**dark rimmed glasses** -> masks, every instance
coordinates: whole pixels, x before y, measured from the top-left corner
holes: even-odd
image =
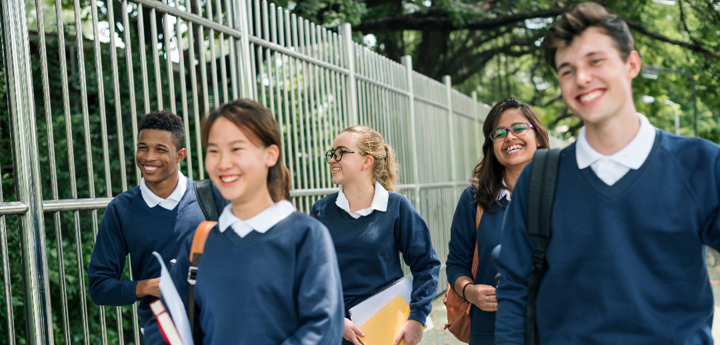
[[[501,140],[504,140],[507,136],[508,132],[510,131],[516,136],[520,135],[526,131],[526,130],[534,128],[531,124],[527,123],[514,123],[508,128],[499,128],[492,131],[489,135],[490,139],[494,142]]]
[[[337,162],[341,161],[342,158],[345,153],[354,153],[356,152],[352,151],[346,149],[339,148],[332,150],[334,149],[328,150],[325,154],[325,162],[329,164],[330,159],[334,158]]]

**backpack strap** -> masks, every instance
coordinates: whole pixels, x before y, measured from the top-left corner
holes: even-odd
[[[478,249],[478,244],[477,236],[479,232],[478,230],[481,219],[483,214],[483,210],[478,204],[476,211],[476,218],[475,222],[476,234],[476,240],[473,259],[471,271],[473,275],[473,283],[476,277],[479,264]]]
[[[529,275],[528,285],[526,331],[526,342],[530,345],[539,343],[536,320],[536,302],[539,285],[544,273],[546,261],[545,253],[551,237],[551,218],[557,180],[559,159],[561,150],[557,149],[548,150],[544,149],[538,149],[535,154],[530,176],[528,203],[528,235],[534,247],[533,261]]]
[[[196,302],[194,295],[194,287],[196,283],[198,268],[204,251],[204,247],[209,233],[215,226],[218,223],[214,221],[203,221],[198,226],[194,234],[189,256],[190,264],[187,280],[189,285],[188,306],[187,310],[191,331],[194,331],[194,318]],[[210,180],[202,180],[206,182]]]
[[[213,192],[212,183],[211,179],[203,179],[205,180],[195,181],[194,186],[197,200],[204,215],[206,220],[213,221],[217,221],[219,218],[215,197]]]

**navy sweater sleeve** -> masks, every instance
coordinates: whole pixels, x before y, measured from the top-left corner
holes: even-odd
[[[498,302],[498,310],[496,318],[496,344],[525,344],[525,328],[527,304],[528,276],[532,262],[534,248],[527,234],[527,195],[530,170],[532,163],[529,163],[519,178],[512,196],[514,201],[509,204],[506,213],[501,238],[502,249],[497,263],[497,267],[502,276],[500,283],[496,291]]]
[[[300,283],[295,297],[301,325],[292,337],[284,341],[281,345],[335,345],[341,343],[344,326],[344,310],[341,280],[335,252],[332,240],[326,228],[317,222],[318,226],[307,233],[298,245],[296,281]]]
[[[476,206],[473,202],[475,189],[470,185],[462,194],[456,208],[451,227],[451,238],[449,242],[449,251],[446,263],[446,272],[450,286],[454,289],[456,280],[460,277],[464,276],[472,278],[472,264],[477,234],[477,229],[475,229]]]
[[[128,305],[134,303],[138,300],[135,294],[137,281],[121,280],[125,265],[128,250],[122,229],[122,219],[126,209],[122,207],[123,197],[118,197],[108,205],[100,225],[88,270],[90,296],[93,302],[98,305],[119,306]]]
[[[425,324],[426,319],[432,308],[431,304],[438,291],[438,277],[441,264],[432,245],[432,241],[429,230],[424,220],[404,196],[400,196],[399,215],[399,224],[396,223],[396,243],[402,253],[405,263],[410,266],[413,278],[413,288],[410,305],[411,311],[409,319]]]
[[[705,226],[701,234],[701,238],[704,244],[706,244],[719,251],[720,251],[720,207],[717,207],[712,211],[712,215]],[[715,158],[715,162],[713,165],[714,171],[709,175],[713,177],[714,189],[717,190],[716,196],[720,196],[720,154]]]

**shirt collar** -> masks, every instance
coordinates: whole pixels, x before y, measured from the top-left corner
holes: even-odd
[[[219,229],[221,233],[232,227],[235,232],[242,238],[254,230],[260,233],[265,233],[271,228],[281,221],[289,216],[296,211],[292,203],[286,200],[282,200],[275,203],[255,216],[244,221],[236,217],[232,212],[232,204],[228,204],[224,209],[218,221]]]
[[[614,154],[609,156],[605,156],[598,152],[590,146],[587,140],[585,127],[582,128],[578,136],[576,147],[576,158],[579,169],[584,169],[601,159],[607,157],[620,164],[628,168],[635,170],[640,168],[648,156],[654,143],[656,131],[645,115],[637,113],[640,123],[640,128],[638,132],[631,142],[619,151]]]
[[[183,197],[187,187],[187,180],[183,174],[179,170],[178,172],[179,179],[177,185],[173,192],[165,199],[159,197],[150,190],[145,181],[144,178],[141,178],[140,187],[141,195],[148,206],[148,207],[152,208],[156,206],[162,202],[166,200],[172,201],[173,207],[169,209],[171,209],[175,207]]]
[[[363,211],[377,210],[382,212],[386,212],[389,198],[389,193],[379,182],[375,182],[375,190],[374,194],[373,199],[369,208],[355,212],[356,213]],[[338,192],[338,196],[336,201],[336,205],[351,215],[354,214],[350,212],[349,202],[343,191],[342,185],[340,187]],[[362,215],[366,215],[370,213],[364,214],[361,212]]]
[[[502,200],[503,197],[507,198],[508,201],[512,200],[511,199],[511,194],[509,190],[507,189],[501,189],[498,194],[497,196],[497,200]],[[503,184],[503,186],[507,187],[504,178],[502,182]]]

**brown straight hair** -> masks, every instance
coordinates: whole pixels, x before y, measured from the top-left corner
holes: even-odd
[[[591,2],[585,2],[572,6],[566,13],[562,14],[554,24],[549,29],[541,44],[540,48],[544,55],[546,61],[553,69],[557,71],[555,60],[556,53],[558,48],[562,48],[570,45],[575,37],[579,36],[587,29],[591,27],[596,27],[612,38],[618,50],[623,61],[626,62],[629,55],[635,48],[635,43],[626,22],[617,15],[609,12],[606,8],[599,4]]]
[[[483,153],[483,157],[473,170],[473,178],[471,182],[475,187],[476,190],[474,198],[474,202],[487,212],[494,213],[498,212],[489,208],[494,204],[502,206],[497,199],[498,194],[503,190],[509,190],[503,183],[505,167],[496,159],[493,148],[493,142],[490,138],[490,133],[494,130],[498,120],[505,111],[512,109],[519,109],[522,114],[533,127],[540,148],[549,148],[549,138],[547,132],[538,118],[533,108],[528,104],[511,97],[500,102],[493,107],[486,118],[483,127],[483,132],[485,139],[482,149]]]
[[[289,201],[290,197],[289,193],[291,186],[289,170],[284,166],[282,158],[282,145],[277,124],[271,112],[266,108],[253,100],[245,99],[239,99],[228,103],[215,110],[202,122],[202,140],[203,146],[207,147],[209,133],[213,124],[218,118],[222,117],[232,122],[255,144],[266,148],[275,144],[279,149],[278,162],[268,170],[267,186],[273,202],[277,202],[284,199]]]

